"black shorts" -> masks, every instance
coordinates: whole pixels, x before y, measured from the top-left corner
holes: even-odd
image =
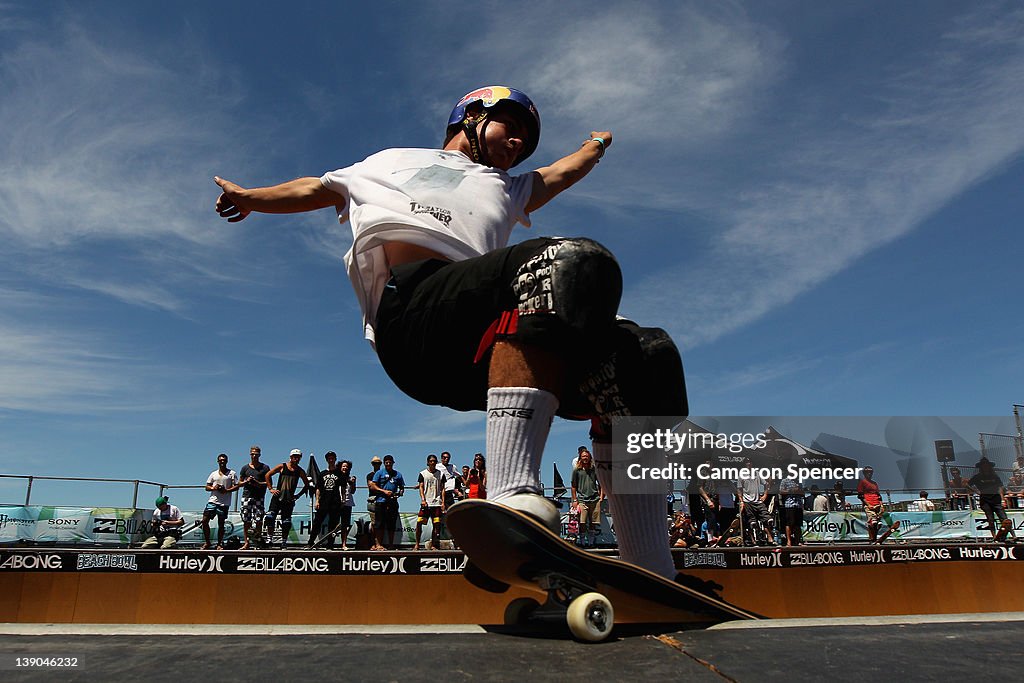
[[[486,406],[490,340],[508,337],[572,351],[566,387],[578,387],[580,377],[607,353],[618,325],[613,315],[607,321],[609,335],[582,335],[554,315],[518,316],[513,329],[506,326],[509,314],[517,309],[518,299],[512,287],[521,265],[561,240],[550,238],[537,238],[456,263],[429,259],[392,268],[392,277],[380,300],[375,327],[375,344],[381,364],[396,386],[409,396],[425,404],[441,405],[460,410],[483,410]],[[564,391],[559,414],[568,417],[584,417],[594,411],[576,390]]]
[[[281,521],[290,523],[295,504],[294,500],[283,501],[280,497],[274,495],[271,499],[266,517],[273,518],[280,518]]]
[[[768,511],[765,503],[759,500],[751,502],[744,502],[744,514],[747,519],[753,518],[758,520],[765,524],[772,524],[772,519],[771,515]]]
[[[385,530],[392,534],[396,530],[399,517],[399,505],[397,500],[390,500],[383,502],[377,502],[375,518],[375,528]]]

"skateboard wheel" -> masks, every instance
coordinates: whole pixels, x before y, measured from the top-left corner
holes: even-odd
[[[509,626],[522,625],[527,623],[534,611],[539,607],[540,603],[536,600],[526,597],[522,597],[511,601],[506,608],[504,614],[504,625]]]
[[[590,642],[596,642],[606,639],[611,633],[614,623],[614,612],[610,601],[600,593],[590,592],[579,596],[569,604],[566,616],[567,623],[572,635],[580,640]]]

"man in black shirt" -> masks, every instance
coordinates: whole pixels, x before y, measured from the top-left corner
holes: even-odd
[[[321,472],[319,482],[316,488],[314,508],[315,512],[310,531],[308,547],[312,547],[324,532],[323,527],[324,520],[328,522],[327,533],[334,531],[340,522],[341,512],[341,499],[339,495],[339,488],[341,484],[341,474],[337,467],[337,456],[335,452],[329,451],[324,455],[328,468]],[[334,536],[327,540],[326,546],[331,549],[334,545]]]

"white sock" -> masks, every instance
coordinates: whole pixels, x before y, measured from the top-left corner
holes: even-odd
[[[541,459],[552,421],[559,405],[558,399],[551,393],[540,389],[525,387],[501,387],[488,389],[486,442],[487,458],[487,497],[497,499],[524,492],[542,494],[540,475]]]
[[[619,471],[619,476],[625,476],[623,463],[613,463],[611,443],[592,442],[592,447],[600,484],[609,501],[609,511],[612,517],[621,559],[671,580],[675,578],[677,571],[673,563],[668,542],[668,528],[665,497],[661,495],[629,493],[616,495],[613,472]]]

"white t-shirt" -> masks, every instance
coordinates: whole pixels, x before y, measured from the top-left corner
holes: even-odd
[[[454,493],[457,483],[457,477],[462,476],[458,471],[457,473],[455,466],[449,463],[446,468],[443,464],[438,464],[438,469],[444,470],[445,476],[445,484],[444,488],[446,492],[450,492]]]
[[[207,486],[219,484],[226,488],[233,486],[238,482],[238,476],[234,470],[229,470],[227,473],[222,475],[218,469],[212,472],[208,478]],[[231,492],[219,490],[210,491],[210,496],[207,502],[226,506],[230,506],[232,496]]]
[[[174,521],[182,519],[180,509],[176,506],[168,504],[168,509],[166,512],[161,510],[159,507],[155,508],[153,514],[153,520],[168,521]]]
[[[502,170],[474,163],[461,152],[430,149],[390,149],[379,152],[354,165],[324,174],[320,179],[324,186],[347,200],[338,207],[339,222],[350,221],[354,243],[343,259],[363,313],[365,337],[373,343],[373,327],[381,295],[390,277],[382,245],[388,241],[400,241],[431,249],[454,261],[476,257],[507,245],[512,230],[517,222],[529,227],[530,221],[525,209],[532,192],[533,175],[529,173],[512,177]]]
[[[418,483],[422,485],[423,495],[427,506],[437,507],[442,505],[442,496],[444,489],[444,482],[446,478],[446,470],[436,467],[432,473],[428,468],[421,471],[418,477]]]

